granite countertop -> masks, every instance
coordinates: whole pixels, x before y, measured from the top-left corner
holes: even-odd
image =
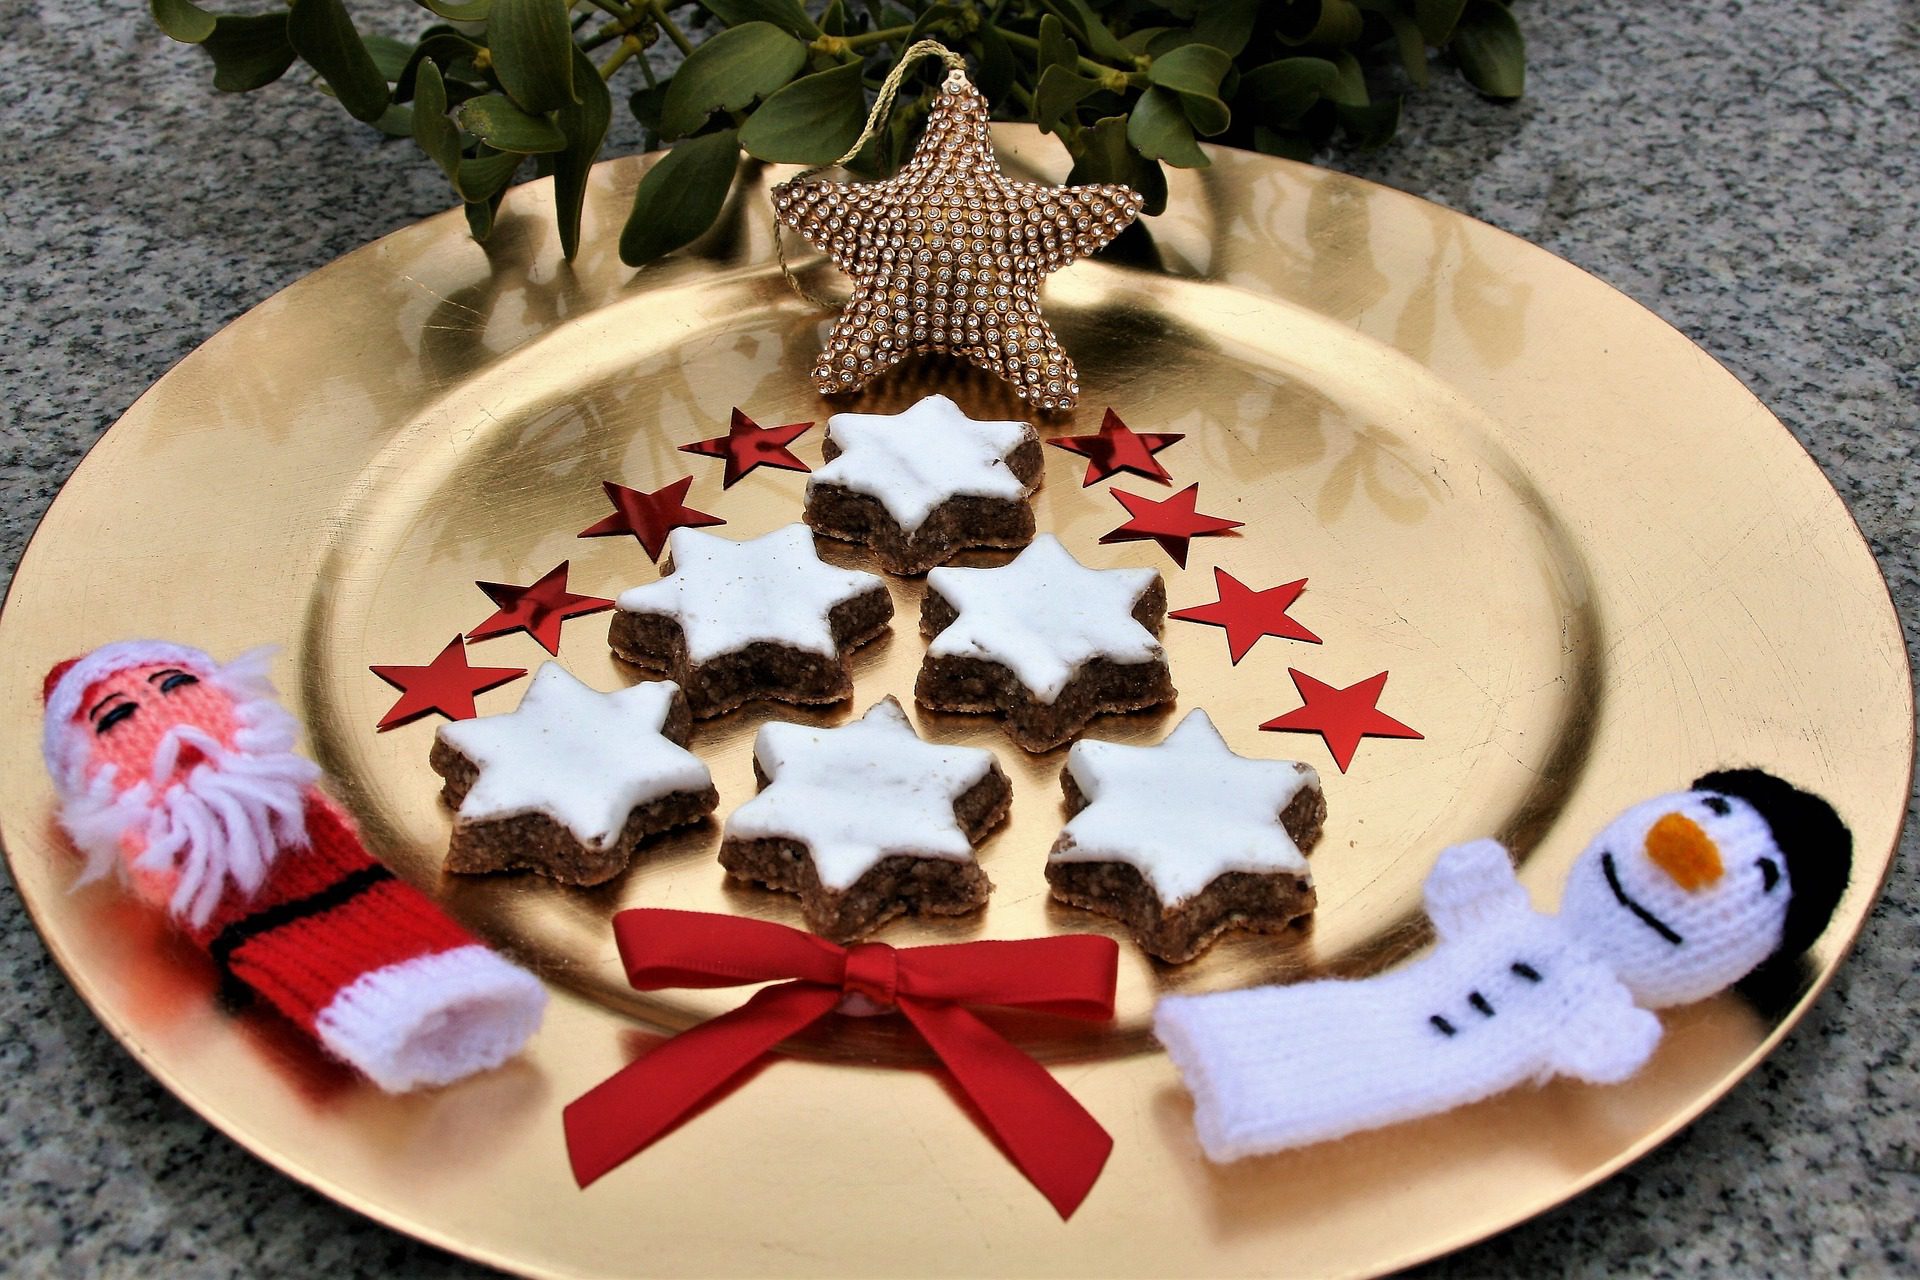
[[[1920,425],[1920,14],[1908,0],[1700,0],[1682,5],[1536,0],[1517,7],[1530,44],[1529,98],[1513,106],[1485,103],[1444,72],[1410,107],[1398,141],[1380,153],[1335,153],[1328,163],[1495,223],[1573,261],[1653,308],[1722,361],[1792,428],[1846,499],[1890,581],[1911,647],[1920,636],[1920,577],[1914,531]],[[444,181],[405,146],[384,144],[294,76],[243,101],[214,93],[202,56],[164,40],[140,6],[96,0],[15,0],[0,45],[1,148],[10,191],[0,206],[0,387],[0,570],[9,582],[29,532],[88,446],[153,380],[237,314],[336,256],[448,205]],[[1854,955],[1809,1017],[1767,1063],[1689,1130],[1616,1178],[1554,1212],[1428,1269],[1434,1274],[1911,1273],[1920,1265],[1920,1074],[1910,1013],[1920,936],[1915,860],[1920,824],[1910,820],[1899,863]],[[0,1076],[0,1271],[33,1275],[480,1274],[481,1269],[381,1228],[270,1170],[177,1103],[105,1034],[54,967],[9,886],[0,890]],[[637,148],[637,128],[617,123],[613,153]]]

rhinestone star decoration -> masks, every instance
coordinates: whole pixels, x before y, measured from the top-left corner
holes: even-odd
[[[1133,221],[1145,203],[1139,194],[1119,184],[1057,187],[1008,179],[1002,174],[989,137],[987,104],[963,73],[955,69],[943,83],[914,156],[898,175],[885,181],[854,185],[799,178],[773,188],[773,204],[781,222],[802,234],[854,279],[855,287],[811,375],[821,394],[852,392],[914,352],[943,352],[975,364],[1010,382],[1022,398],[1045,411],[1070,409],[1078,400],[1078,374],[1039,311],[1039,286],[1045,276],[1099,249]]]
[[[1340,771],[1345,774],[1363,737],[1422,739],[1422,734],[1376,708],[1390,673],[1384,671],[1351,686],[1336,688],[1290,667],[1289,673],[1304,705],[1258,726],[1263,730],[1281,732],[1311,732],[1321,734]]]

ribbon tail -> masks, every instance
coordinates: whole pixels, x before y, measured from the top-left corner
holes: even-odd
[[[1042,1067],[965,1009],[955,1004],[901,1000],[900,1009],[927,1041],[1018,1167],[1066,1220],[1073,1214],[1097,1180],[1114,1144],[1108,1132]]]
[[[634,1061],[568,1105],[562,1115],[571,1166],[578,1185],[584,1187],[642,1151],[772,1047],[822,1017],[839,1003],[840,993],[831,987],[795,982],[762,989],[741,1007],[683,1032]]]

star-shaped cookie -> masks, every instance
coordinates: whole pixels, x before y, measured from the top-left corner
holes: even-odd
[[[1079,392],[1077,372],[1039,311],[1039,284],[1046,275],[1099,249],[1139,216],[1141,195],[1115,183],[1065,188],[1008,179],[1002,174],[988,134],[988,105],[962,72],[955,71],[942,84],[913,157],[895,178],[851,185],[801,177],[773,189],[776,216],[825,252],[836,266],[854,278],[855,287],[811,374],[822,394],[852,391],[916,351],[945,351],[1008,380],[1026,401],[1047,410],[1072,408]]]
[[[810,529],[793,523],[753,539],[736,541],[684,527],[669,534],[667,575],[619,595],[608,642],[618,658],[665,673],[685,690],[694,718],[709,718],[757,697],[797,703],[836,702],[852,694],[847,653],[884,631],[894,611],[884,580],[872,574],[828,565],[816,554]]]
[[[1061,779],[1071,817],[1049,855],[1047,875],[1056,899],[1118,918],[1128,925],[1143,948],[1167,961],[1189,960],[1229,926],[1274,931],[1313,909],[1314,897],[1304,852],[1317,841],[1326,810],[1317,773],[1304,763],[1249,759],[1233,753],[1203,710],[1195,709],[1159,745],[1144,747],[1084,739],[1072,747]]]
[[[1152,569],[1091,569],[1081,564],[1050,534],[1043,534],[1007,565],[989,569],[945,567],[930,571],[920,628],[931,640],[914,692],[921,703],[949,711],[1002,713],[1010,736],[1027,751],[1045,751],[1069,739],[1100,713],[1143,709],[1175,697],[1165,654],[1156,637],[1165,612],[1164,584]]]
[[[898,415],[838,413],[829,420],[824,453],[828,461],[808,478],[804,519],[818,533],[868,545],[883,568],[898,574],[919,574],[969,547],[1022,547],[1033,538],[1035,523],[1028,499],[1038,482],[1043,463],[1037,434],[1025,422],[972,420],[946,395],[928,395]]]
[[[670,682],[650,682],[608,693],[596,692],[550,661],[540,668],[515,711],[443,725],[432,748],[431,765],[445,780],[442,797],[457,810],[446,869],[467,874],[527,868],[570,884],[599,884],[624,870],[636,845],[649,834],[699,819],[718,804],[707,766],[685,748],[691,720],[680,689]]]
[[[992,886],[974,859],[973,847],[1007,812],[1011,787],[991,751],[927,743],[917,736],[898,702],[889,696],[874,704],[861,719],[833,729],[771,721],[760,729],[755,745],[755,767],[763,789],[728,818],[719,858],[733,877],[799,894],[808,926],[838,940],[859,936],[901,913],[959,914],[982,905]]]

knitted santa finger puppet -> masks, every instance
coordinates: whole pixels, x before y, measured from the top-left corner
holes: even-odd
[[[223,666],[196,648],[138,639],[109,645],[53,668],[44,686],[43,752],[59,798],[59,821],[87,860],[81,884],[117,872],[139,896],[163,908],[213,959],[226,981],[259,995],[311,1033],[329,1050],[390,1092],[446,1083],[497,1065],[518,1051],[539,1024],[547,997],[540,982],[477,942],[427,898],[369,856],[347,814],[318,789],[319,767],[293,752],[298,723],[276,700],[266,676],[268,651],[253,651]]]
[[[1282,1150],[1452,1109],[1527,1082],[1567,1075],[1598,1084],[1624,1081],[1649,1059],[1662,1033],[1653,1009],[1703,999],[1767,963],[1795,958],[1817,938],[1841,899],[1851,864],[1851,835],[1827,802],[1756,769],[1702,776],[1689,790],[1640,803],[1607,826],[1571,867],[1558,916],[1535,912],[1504,848],[1488,839],[1444,850],[1426,881],[1425,898],[1438,940],[1426,957],[1378,976],[1160,1000],[1154,1026],[1195,1100],[1195,1121],[1203,1150],[1216,1162]]]

